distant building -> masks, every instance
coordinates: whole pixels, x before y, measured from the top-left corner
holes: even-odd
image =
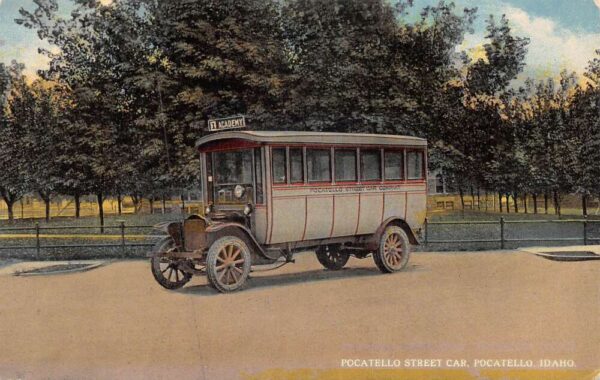
[[[457,193],[456,189],[443,173],[441,170],[438,169],[428,172],[428,195],[444,195],[453,194]]]

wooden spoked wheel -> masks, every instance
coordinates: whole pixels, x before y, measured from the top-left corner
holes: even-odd
[[[402,250],[401,237],[396,233],[391,233],[387,238],[384,244],[384,258],[387,264],[393,267],[397,267],[401,263],[403,248]]]
[[[182,261],[181,259],[171,259],[164,255],[165,252],[172,252],[177,250],[173,239],[169,237],[162,240],[156,245],[151,260],[151,267],[154,278],[160,285],[167,289],[172,290],[180,288],[186,284],[191,279],[192,275],[183,271],[181,267]]]
[[[240,289],[245,283],[250,271],[251,263],[251,257],[249,248],[243,240],[234,236],[227,236],[218,240],[210,247],[207,259],[207,276],[211,285],[221,292],[230,292]]]
[[[324,245],[317,248],[316,252],[315,252],[318,260],[326,269],[333,270],[339,270],[343,268],[349,259],[349,255],[347,252],[340,250],[339,245]]]
[[[385,273],[389,273],[403,269],[407,265],[410,254],[410,244],[405,231],[401,228],[397,226],[388,226],[382,235],[380,240],[379,249],[373,255],[375,263],[380,270]]]

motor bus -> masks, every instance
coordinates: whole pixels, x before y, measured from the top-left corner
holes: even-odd
[[[352,256],[361,259],[372,256],[376,267],[383,273],[398,272],[407,266],[411,252],[411,245],[418,245],[417,236],[426,215],[427,142],[423,139],[407,136],[345,133],[250,131],[227,131],[206,135],[197,142],[202,174],[200,178],[205,209],[204,216],[193,215],[182,221],[165,223],[162,227],[168,234],[150,254],[152,273],[159,284],[168,289],[183,287],[195,275],[207,275],[209,284],[221,292],[235,291],[244,287],[252,267],[292,262],[296,252],[314,251],[319,262],[328,270],[341,270]]]

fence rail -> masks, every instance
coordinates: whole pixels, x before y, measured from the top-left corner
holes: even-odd
[[[126,234],[126,230],[138,229],[136,230],[145,229],[150,230],[154,229],[154,225],[133,225],[129,226],[122,222],[116,226],[55,226],[41,227],[38,222],[32,227],[14,227],[0,228],[0,235],[7,232],[20,232],[31,231],[35,232],[35,245],[14,245],[8,246],[0,245],[0,251],[13,250],[35,250],[38,257],[40,256],[42,250],[47,249],[86,248],[119,248],[123,257],[126,257],[128,248],[152,247],[155,243],[139,243],[128,241],[128,237]],[[47,231],[99,230],[119,230],[119,243],[91,244],[56,244],[46,245],[42,244],[42,240],[47,239],[49,235],[42,237],[40,232]],[[69,238],[78,239],[82,239],[90,234],[71,233]],[[101,234],[93,234],[94,237],[102,238],[103,236],[107,239],[114,237]],[[152,235],[148,235],[148,239],[152,239]]]
[[[424,225],[424,245],[427,246],[431,244],[454,244],[477,243],[499,243],[500,249],[505,249],[507,243],[516,242],[543,242],[547,241],[560,242],[581,242],[586,245],[591,242],[600,242],[600,237],[589,237],[589,227],[592,223],[600,225],[600,220],[589,220],[586,218],[579,220],[575,219],[553,220],[505,220],[503,216],[496,221],[451,221],[431,222],[426,217]],[[534,237],[512,238],[506,237],[506,226],[512,224],[581,224],[580,237],[554,237],[548,238]],[[430,230],[431,226],[451,226],[454,225],[495,225],[500,227],[497,238],[483,239],[430,239]]]
[[[600,220],[506,220],[502,217],[497,220],[475,221],[438,221],[432,222],[425,218],[423,242],[425,246],[436,244],[447,244],[451,245],[462,244],[493,243],[498,245],[500,249],[505,249],[508,243],[543,242],[547,241],[576,243],[581,241],[585,246],[592,242],[600,242],[600,236],[590,237],[590,225],[594,224],[600,226]],[[50,235],[41,236],[42,231],[49,231],[98,230],[99,226],[52,226],[42,227],[37,223],[31,227],[14,227],[0,228],[0,233],[33,231],[31,239],[35,241],[27,245],[15,245],[5,246],[0,243],[0,252],[10,250],[34,250],[39,258],[43,250],[52,249],[91,248],[113,248],[118,249],[123,257],[127,257],[127,249],[134,248],[152,247],[155,242],[131,242],[131,237],[126,234],[126,230],[151,230],[155,227],[151,225],[127,225],[122,221],[119,225],[103,226],[104,230],[117,230],[120,235],[93,234],[94,238],[106,237],[106,239],[117,238],[119,242],[113,243],[50,244],[42,244]],[[507,225],[523,225],[525,224],[580,224],[581,226],[578,232],[578,236],[562,237],[553,236],[549,237],[528,236],[522,237],[507,237]],[[459,226],[498,226],[497,235],[489,238],[480,238],[476,237],[471,239],[459,238],[451,238],[431,239],[431,229],[435,226]],[[77,233],[70,233],[69,239],[83,239],[90,234]],[[148,241],[156,236],[147,234]]]

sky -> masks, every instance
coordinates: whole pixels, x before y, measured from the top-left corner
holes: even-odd
[[[588,61],[594,57],[596,49],[600,49],[600,0],[454,0],[458,9],[478,7],[478,15],[473,34],[467,35],[461,48],[475,53],[485,40],[485,21],[490,13],[500,18],[503,13],[507,16],[516,35],[530,38],[529,51],[526,60],[527,65],[522,77],[533,77],[537,79],[548,77],[555,77],[564,69],[582,74],[587,66]],[[36,70],[47,68],[47,59],[38,53],[38,47],[48,47],[44,42],[39,40],[36,33],[14,23],[14,19],[19,16],[18,8],[34,9],[33,0],[0,0],[0,62],[10,63],[13,58],[26,64],[26,73],[30,76],[35,76]],[[437,4],[438,0],[414,0],[414,9],[419,10],[428,5]],[[64,11],[70,0],[58,0]]]

